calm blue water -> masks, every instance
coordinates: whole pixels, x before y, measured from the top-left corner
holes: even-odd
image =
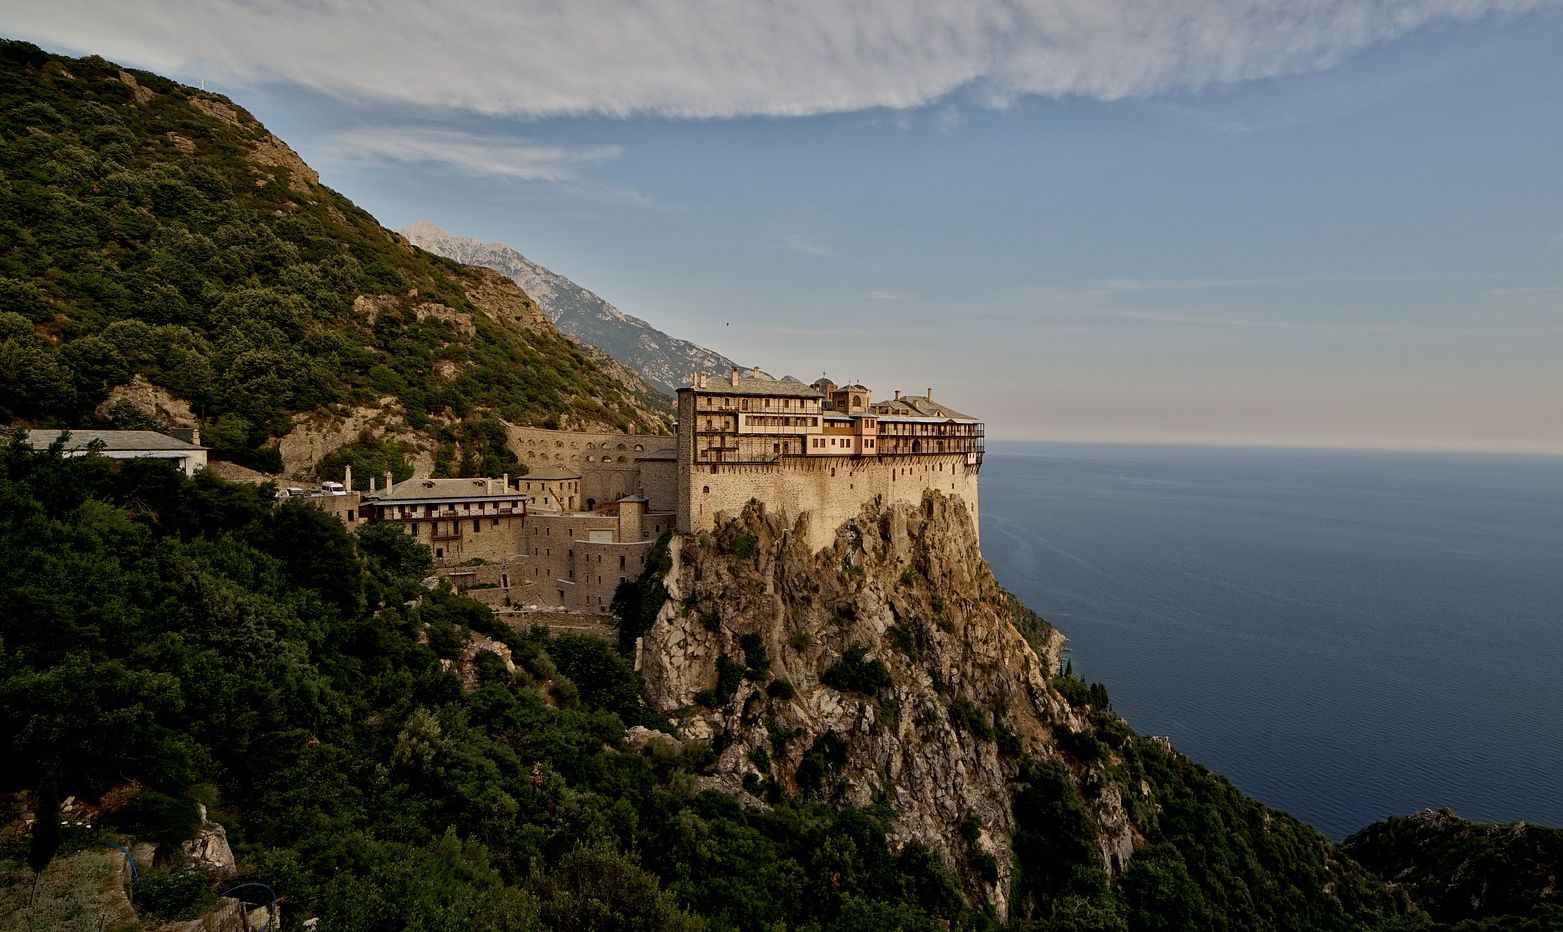
[[[1016,444],[988,452],[981,479],[983,548],[1000,581],[1070,636],[1076,672],[1107,685],[1115,706],[1142,732],[1168,735],[1183,752],[1228,777],[1246,792],[1339,838],[1381,817],[1446,805],[1471,818],[1563,825],[1563,457],[1047,444]]]

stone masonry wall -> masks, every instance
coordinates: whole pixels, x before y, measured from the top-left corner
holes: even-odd
[[[803,513],[809,513],[808,544],[816,549],[828,546],[839,526],[856,517],[863,504],[921,503],[925,490],[935,490],[962,501],[974,519],[978,512],[978,469],[966,465],[964,454],[924,454],[868,458],[844,457],[788,458],[777,464],[749,465],[680,464],[680,476],[685,485],[679,512],[679,530],[692,533],[712,530],[721,516],[736,516],[751,499],[760,499],[769,511],[792,523]]]
[[[655,511],[644,515],[641,540],[590,541],[591,531],[609,531],[617,535],[621,525],[617,516],[580,513],[557,515],[529,515],[521,532],[521,577],[534,593],[535,604],[545,609],[571,612],[608,613],[619,583],[639,576],[645,565],[645,555],[661,534],[672,528],[673,514]]]
[[[522,463],[533,470],[546,466],[566,466],[581,473],[581,503],[589,499],[595,504],[602,504],[639,492],[651,498],[655,507],[672,508],[673,500],[661,501],[648,486],[648,475],[643,475],[643,464],[653,473],[658,463],[639,464],[637,457],[658,454],[672,454],[676,440],[671,436],[574,431],[562,431],[512,426],[506,426],[510,446]]]

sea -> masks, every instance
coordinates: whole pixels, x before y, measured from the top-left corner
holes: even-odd
[[[1563,457],[1209,447],[991,443],[981,473],[982,547],[1001,583],[1067,634],[1074,671],[1107,686],[1113,705],[1140,732],[1169,737],[1177,748],[1270,806],[1286,810],[1337,840],[1383,817],[1445,806],[1470,819],[1563,825]]]

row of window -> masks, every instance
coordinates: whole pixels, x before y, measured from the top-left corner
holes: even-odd
[[[599,445],[589,440],[585,445],[585,449],[592,450],[599,449]],[[621,442],[616,445],[615,449],[626,452],[630,449],[626,444]],[[633,450],[637,452],[644,452],[645,446],[641,443],[633,444]],[[540,445],[536,438],[527,440],[528,447],[535,447]],[[564,440],[555,440],[554,444],[556,448],[564,448],[566,445]],[[578,441],[571,441],[568,447],[572,449],[579,449]],[[600,449],[606,450],[610,448],[607,441],[601,443]],[[547,447],[548,441],[544,439],[540,444]]]
[[[464,514],[472,514],[474,502],[457,503],[382,507],[382,513],[389,512],[390,517],[401,519],[431,517],[438,515],[447,517],[458,511]],[[505,501],[477,503],[477,510],[480,514],[495,507],[510,509],[517,509],[520,505],[519,500],[503,500]]]
[[[439,537],[442,533],[442,522],[434,520],[431,524],[431,535]],[[455,535],[460,534],[460,525],[458,520],[451,520],[449,530],[444,533]],[[408,524],[410,537],[418,537],[420,525],[417,521],[413,521]],[[481,519],[475,517],[472,521],[472,533],[481,533]],[[500,523],[500,518],[491,518],[491,527],[498,527]]]
[[[736,407],[743,411],[784,411],[817,412],[821,410],[820,401],[811,399],[778,398],[766,396],[760,398],[702,395],[700,399],[700,408],[729,408]]]
[[[812,448],[841,447],[851,448],[853,437],[823,437],[821,438],[812,438]],[[871,438],[864,438],[864,449],[875,449],[875,440]]]

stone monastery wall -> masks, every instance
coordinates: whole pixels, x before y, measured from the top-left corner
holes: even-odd
[[[934,489],[963,499],[975,521],[978,514],[978,469],[967,465],[965,454],[923,454],[866,459],[850,457],[787,458],[775,464],[688,465],[680,463],[680,481],[686,491],[678,512],[680,532],[697,533],[711,530],[723,513],[735,515],[752,499],[761,499],[769,512],[782,514],[790,521],[809,511],[809,545],[817,549],[828,545],[840,525],[856,517],[865,502],[920,504],[924,489]]]
[[[638,458],[672,456],[675,450],[675,439],[669,436],[553,430],[507,426],[510,447],[532,472],[547,466],[566,467],[581,472],[580,503],[600,504],[638,493],[647,495],[655,508],[671,510],[674,506],[672,483],[673,465],[653,459],[637,463]]]

